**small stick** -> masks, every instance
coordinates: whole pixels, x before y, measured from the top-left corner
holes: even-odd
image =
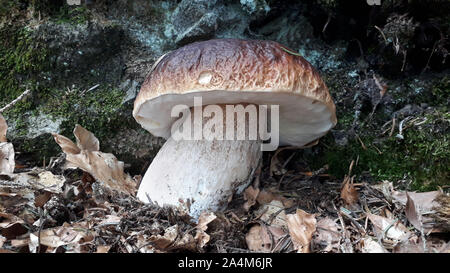
[[[11,102],[2,108],[0,109],[0,113],[2,113],[10,108],[23,99],[28,95],[30,94],[31,90],[27,89],[21,95]]]
[[[385,44],[388,44],[386,37],[384,33],[378,26],[374,26],[381,34],[385,42]]]
[[[393,134],[395,129],[396,122],[396,119],[394,118],[393,117],[392,123],[391,132],[390,130],[389,136],[390,138]]]
[[[331,20],[331,13],[330,15],[329,13],[328,18],[322,30],[322,34],[323,33],[325,32],[327,27]]]

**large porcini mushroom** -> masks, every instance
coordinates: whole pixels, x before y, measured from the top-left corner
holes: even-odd
[[[134,104],[133,116],[141,126],[156,136],[165,137],[167,141],[153,160],[140,185],[137,196],[143,202],[155,202],[159,205],[172,205],[186,208],[191,216],[197,218],[203,210],[221,210],[234,192],[241,191],[248,185],[261,157],[261,139],[230,140],[208,139],[207,132],[203,134],[203,139],[191,140],[175,140],[171,133],[179,120],[171,115],[173,109],[178,105],[186,105],[193,114],[185,118],[183,125],[192,122],[192,127],[197,126],[194,120],[196,108],[204,109],[208,105],[218,105],[222,110],[228,105],[278,105],[279,117],[278,123],[279,129],[279,145],[303,146],[323,136],[336,124],[335,106],[326,86],[314,68],[302,57],[278,43],[271,41],[228,39],[217,39],[207,41],[193,43],[166,54],[157,61],[143,84]],[[193,107],[195,98],[201,98],[203,107]],[[204,125],[209,121],[207,115],[202,115],[199,122]],[[237,108],[237,115],[244,114],[245,108]],[[249,126],[250,118],[245,118],[244,122]],[[241,130],[235,124],[231,128]],[[268,116],[269,122],[275,123]]]

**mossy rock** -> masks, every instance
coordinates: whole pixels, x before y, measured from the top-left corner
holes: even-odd
[[[450,132],[450,113],[439,110],[434,110],[415,117],[418,125],[405,129],[403,133],[403,139],[396,137],[397,131],[390,137],[386,136],[381,137],[376,136],[375,132],[369,133],[349,139],[347,144],[338,146],[331,134],[322,140],[322,144],[315,148],[310,155],[305,156],[307,161],[315,168],[319,168],[328,163],[331,176],[342,178],[347,174],[350,163],[353,159],[359,163],[353,167],[353,174],[371,179],[373,181],[380,181],[385,180],[392,181],[409,190],[416,190],[420,191],[433,190],[440,186],[448,185],[450,180],[450,142],[448,137]]]

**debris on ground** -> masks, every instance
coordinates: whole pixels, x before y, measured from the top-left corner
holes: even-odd
[[[141,253],[196,252],[238,253],[257,252],[285,252],[402,253],[415,252],[450,253],[448,235],[450,231],[450,195],[442,190],[427,192],[413,192],[400,190],[388,181],[373,183],[355,180],[355,176],[351,176],[352,163],[342,182],[326,174],[327,166],[315,171],[295,171],[280,157],[268,155],[261,168],[256,173],[253,183],[240,195],[234,196],[229,204],[228,209],[222,212],[203,212],[196,222],[186,214],[168,207],[159,207],[153,204],[144,204],[135,198],[137,182],[122,170],[124,163],[117,160],[114,155],[100,152],[100,142],[92,133],[77,124],[74,131],[76,144],[66,137],[55,134],[54,138],[64,153],[42,168],[17,166],[10,171],[5,163],[0,176],[0,252],[42,253],[79,252],[101,253],[114,252]],[[6,123],[0,123],[0,128],[7,128]],[[275,157],[278,165],[272,164]]]

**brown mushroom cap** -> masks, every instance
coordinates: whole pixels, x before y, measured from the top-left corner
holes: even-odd
[[[154,135],[166,138],[170,137],[171,125],[176,119],[170,116],[172,107],[179,104],[193,106],[194,96],[201,96],[204,104],[227,104],[250,103],[261,105],[279,105],[280,117],[280,144],[302,146],[322,136],[336,124],[335,106],[325,84],[311,64],[288,48],[276,42],[270,41],[230,39],[216,39],[207,41],[193,43],[171,52],[159,59],[143,84],[134,104],[133,117],[146,129]]]

